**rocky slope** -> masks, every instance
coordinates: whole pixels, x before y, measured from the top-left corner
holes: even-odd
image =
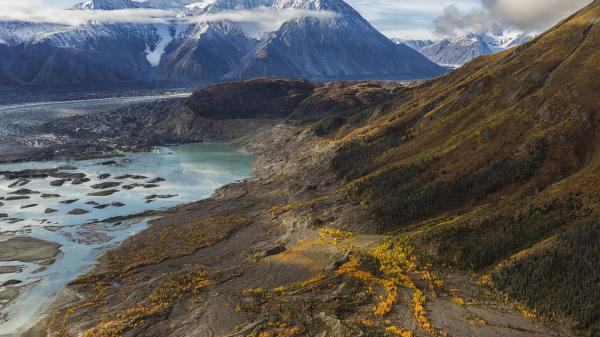
[[[53,86],[67,86],[78,89],[109,88],[113,86],[185,86],[217,82],[227,79],[244,79],[264,76],[275,77],[282,76],[315,79],[400,79],[431,78],[447,71],[407,47],[396,45],[376,30],[357,12],[342,0],[310,1],[236,1],[222,0],[191,3],[184,7],[156,2],[139,2],[128,0],[94,0],[79,4],[70,10],[88,11],[142,10],[156,7],[180,13],[168,20],[173,23],[149,24],[106,23],[93,21],[77,26],[15,22],[0,22],[0,84],[42,88]],[[282,19],[277,26],[258,29],[261,24],[236,20],[236,15],[280,15]]]

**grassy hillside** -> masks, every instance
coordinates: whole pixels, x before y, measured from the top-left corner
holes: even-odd
[[[600,0],[595,2],[529,43],[496,55],[480,58],[450,74],[399,93],[365,115],[348,117],[327,135],[339,145],[332,167],[346,186],[348,200],[367,210],[382,232],[399,232],[411,239],[424,256],[439,264],[454,266],[479,273],[484,281],[509,297],[544,315],[574,318],[578,329],[588,336],[600,336],[600,229],[597,219],[600,209],[600,142],[598,138],[600,101]]]

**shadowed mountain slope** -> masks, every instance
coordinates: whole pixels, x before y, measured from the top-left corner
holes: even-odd
[[[98,13],[127,9],[152,8],[153,5],[166,6],[173,12],[172,23],[142,24],[90,22],[79,25],[42,24],[0,21],[0,83],[2,87],[18,86],[39,89],[54,87],[78,89],[111,88],[117,86],[152,87],[176,86],[187,87],[230,80],[263,77],[298,77],[321,80],[370,79],[383,79],[398,80],[432,78],[448,71],[410,48],[395,44],[376,29],[356,11],[342,0],[252,1],[219,0],[194,3],[190,0],[187,6],[172,5],[126,0],[94,0],[79,4],[70,10]],[[229,19],[237,11],[271,11],[273,16],[283,16],[282,22],[257,32],[253,25]],[[216,21],[209,18],[214,15],[224,17]]]

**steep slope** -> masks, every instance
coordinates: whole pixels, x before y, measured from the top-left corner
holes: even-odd
[[[304,77],[313,79],[403,79],[427,78],[442,74],[445,70],[430,62],[423,62],[422,55],[403,45],[396,45],[378,32],[359,16],[353,15],[334,19],[320,20],[312,18],[297,19],[286,23],[259,45],[257,49],[245,58],[241,66],[225,77],[232,78],[247,78],[260,76],[291,77]]]
[[[443,74],[445,70],[403,46],[397,46],[376,30],[351,7],[341,0],[316,1],[312,0],[283,1],[279,0],[250,1],[246,2],[220,0],[194,3],[186,6],[186,16],[199,16],[234,10],[255,10],[266,7],[281,10],[291,9],[335,13],[335,17],[327,18],[301,17],[287,21],[274,32],[269,32],[263,39],[249,38],[241,24],[227,21],[212,23],[202,23],[193,28],[196,32],[193,39],[184,39],[180,45],[167,51],[163,68],[168,74],[168,78],[177,78],[176,74],[183,73],[196,80],[233,79],[244,79],[256,77],[302,77],[310,79],[384,79],[427,78]]]
[[[439,64],[458,66],[462,65],[482,55],[487,55],[499,52],[522,44],[532,39],[532,35],[526,34],[517,34],[508,32],[504,32],[500,34],[486,33],[473,33],[458,37],[446,38],[437,41],[423,40],[409,40],[407,41],[397,40],[396,43],[403,43],[420,52],[431,60]]]
[[[159,2],[141,2],[129,0],[91,0],[77,5],[70,10],[95,11],[131,10],[156,7],[179,11],[178,18],[173,13],[173,24],[111,24],[92,21],[81,26],[70,26],[6,22],[0,24],[0,44],[9,47],[1,56],[6,62],[3,70],[22,85],[45,88],[52,86],[89,87],[123,85],[146,86],[206,84],[229,79],[243,79],[264,76],[289,76],[313,79],[376,78],[402,79],[411,78],[428,78],[440,75],[446,70],[404,46],[397,46],[377,31],[351,7],[341,0],[254,0],[250,1],[230,0],[202,1],[182,6],[182,1],[170,4]],[[255,30],[257,24],[244,22],[235,11],[261,12],[270,11],[283,18],[277,27],[261,28],[269,31]],[[216,14],[224,19],[211,19]],[[227,19],[231,15],[239,19]]]
[[[143,52],[150,45],[154,46],[159,39],[156,28],[152,25],[128,24],[105,24],[91,22],[81,26],[70,26],[13,22],[0,24],[0,35],[10,33],[7,48],[1,53],[4,60],[4,71],[20,85],[47,88],[66,86],[73,88],[106,88],[121,84],[140,84],[151,80],[151,67]],[[139,8],[145,6],[141,3],[128,0],[95,0],[77,5],[73,10],[106,10]]]
[[[186,27],[184,35],[177,39],[167,47],[158,68],[157,78],[174,82],[192,81],[203,82],[217,82],[240,63],[245,54],[252,50],[259,42],[247,36],[239,25],[228,21]]]
[[[365,207],[382,231],[404,231],[408,239],[431,261],[482,273],[483,281],[541,315],[572,318],[586,336],[600,336],[599,273],[600,250],[598,232],[599,141],[598,91],[600,87],[600,25],[600,1],[596,1],[580,12],[534,40],[514,49],[491,56],[480,58],[444,77],[416,87],[405,93],[383,117],[376,117],[341,138],[341,145],[333,165],[340,178],[348,183],[348,198]]]
[[[298,18],[284,23],[282,27],[272,33],[251,53],[246,57],[238,68],[225,77],[229,78],[247,78],[260,76],[289,77],[303,77],[313,79],[391,79],[426,78],[441,75],[445,71],[437,65],[424,61],[421,55],[406,47],[397,45],[381,34],[350,6],[339,0],[328,0],[326,1],[280,1],[273,4],[277,8],[313,8],[319,11],[328,11],[336,14],[335,17],[325,19],[307,18]]]
[[[57,25],[43,24],[37,24],[11,21],[9,22],[0,22],[0,45],[11,46],[17,45],[25,42],[35,35],[39,33],[57,28]]]

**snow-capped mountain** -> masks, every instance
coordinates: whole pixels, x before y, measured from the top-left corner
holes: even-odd
[[[128,0],[92,0],[84,2],[75,5],[73,9],[86,10],[116,10],[120,9],[143,8],[152,8],[151,4],[146,2],[139,2]]]
[[[404,45],[397,45],[380,33],[356,11],[342,0],[178,0],[174,1],[158,0],[139,1],[125,0],[91,0],[79,4],[69,10],[90,12],[130,9],[176,9],[177,14],[162,23],[144,24],[104,23],[93,20],[78,26],[0,22],[0,78],[0,83],[16,83],[35,86],[66,85],[112,86],[116,84],[137,84],[183,85],[262,76],[301,77],[312,79],[395,79],[426,78],[443,74],[446,70]],[[246,22],[239,17],[258,16],[255,20]],[[263,21],[275,22],[274,26],[265,26]]]
[[[500,34],[484,33],[477,34],[471,33],[464,36],[443,39],[436,41],[424,40],[396,40],[397,43],[402,43],[420,52],[431,60],[441,65],[456,66],[462,65],[470,61],[479,56],[493,54],[526,42],[532,39],[533,35],[518,33],[505,32]]]
[[[49,24],[36,24],[21,22],[16,22],[13,21],[9,22],[0,22],[0,45],[16,45],[25,42],[37,34],[38,34],[56,29],[60,26]]]

